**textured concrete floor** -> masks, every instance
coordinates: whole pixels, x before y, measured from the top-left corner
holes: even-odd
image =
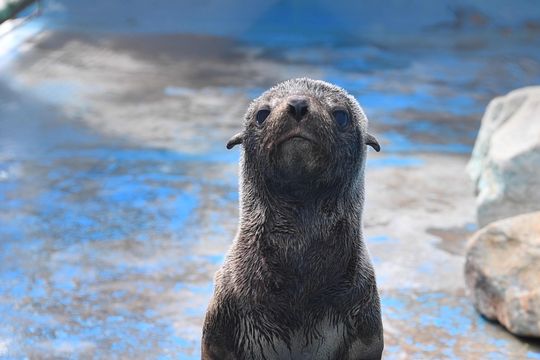
[[[212,288],[212,278],[235,234],[238,211],[238,149],[226,151],[224,142],[239,129],[248,101],[279,80],[301,75],[332,81],[346,88],[360,100],[382,145],[381,153],[369,153],[367,176],[366,233],[381,292],[386,340],[385,359],[445,358],[474,359],[540,358],[540,344],[515,337],[477,315],[465,294],[462,272],[464,243],[475,229],[473,188],[464,171],[484,107],[491,97],[517,87],[540,82],[539,36],[461,36],[446,32],[419,39],[387,42],[338,38],[319,43],[301,37],[292,45],[272,41],[261,34],[248,38],[146,30],[152,25],[126,19],[127,28],[88,27],[74,12],[75,25],[58,25],[58,15],[76,11],[65,3],[51,2],[44,15],[0,40],[3,55],[0,64],[0,358],[199,358],[200,326]]]

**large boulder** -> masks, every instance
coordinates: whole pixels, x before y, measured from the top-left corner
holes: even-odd
[[[472,297],[477,310],[487,318],[498,321],[511,332],[517,335],[524,336],[540,337],[540,212],[535,212],[506,219],[493,223],[478,231],[470,240],[467,247],[465,270],[465,277],[468,290]]]
[[[480,226],[484,226],[493,221],[521,214],[540,210],[540,86],[534,86],[515,90],[504,96],[496,98],[490,102],[483,117],[481,126],[468,168],[468,172],[476,185],[477,201],[477,218]]]

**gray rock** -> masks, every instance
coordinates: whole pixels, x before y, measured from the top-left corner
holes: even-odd
[[[482,120],[480,131],[468,167],[468,171],[476,186],[477,202],[477,218],[480,226],[484,226],[493,221],[521,214],[540,210],[540,86],[534,86],[515,90],[504,96],[493,99],[488,106]]]
[[[516,335],[525,336],[540,337],[540,212],[535,212],[506,219],[493,223],[480,230],[473,236],[468,244],[465,267],[465,278],[468,290],[472,297],[477,310],[486,317],[493,320],[497,320],[508,330]]]

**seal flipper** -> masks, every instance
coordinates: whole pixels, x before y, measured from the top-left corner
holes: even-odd
[[[230,138],[226,145],[227,149],[230,149],[237,145],[241,144],[243,141],[243,132],[236,134]]]
[[[377,139],[372,135],[368,133],[367,132],[365,143],[370,146],[378,152],[380,151],[380,146]]]

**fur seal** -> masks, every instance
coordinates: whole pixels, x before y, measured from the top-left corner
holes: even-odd
[[[227,149],[242,143],[240,186],[240,216],[238,232],[223,265],[216,274],[214,293],[205,317],[202,340],[202,360],[250,359],[380,359],[383,348],[383,333],[379,300],[374,272],[362,235],[362,215],[364,199],[364,172],[367,144],[380,151],[376,138],[367,133],[367,118],[357,101],[343,89],[323,81],[300,78],[280,83],[265,92],[251,103],[245,116],[244,130],[230,139]]]

